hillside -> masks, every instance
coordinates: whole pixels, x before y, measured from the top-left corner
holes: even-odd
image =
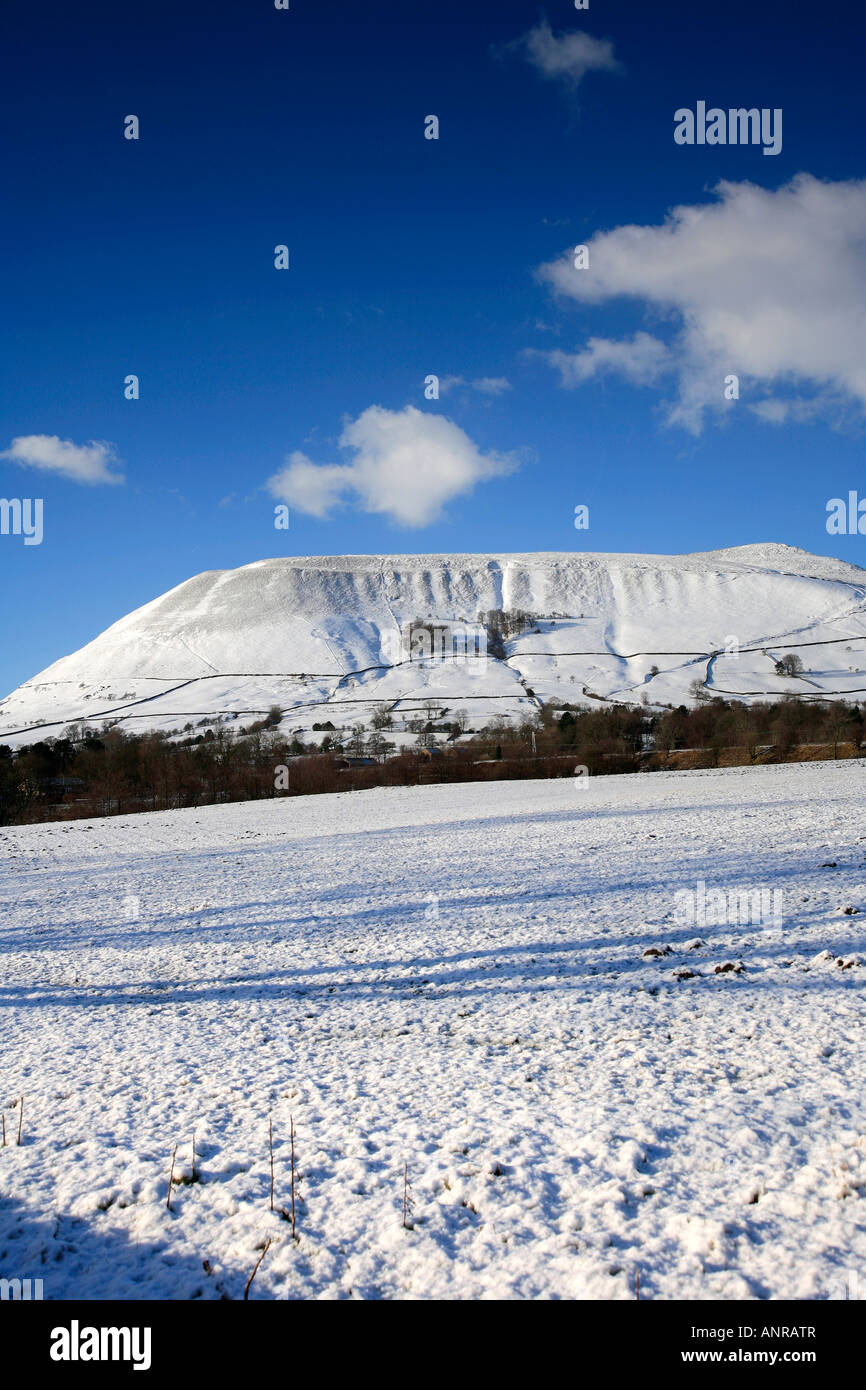
[[[428,698],[444,706],[467,708],[475,724],[498,712],[512,718],[545,701],[684,703],[694,680],[705,680],[710,691],[753,698],[796,692],[809,696],[857,696],[866,686],[866,570],[777,543],[678,556],[550,553],[500,555],[285,557],[196,576],[128,615],[78,651],[59,660],[0,701],[0,740],[16,745],[39,736],[59,735],[74,721],[120,720],[128,729],[176,729],[203,718],[264,714],[275,703],[285,709],[285,727],[307,731],[315,721],[363,721],[380,701],[392,706],[397,727]],[[416,641],[418,619],[446,635],[492,612],[525,615],[497,649],[488,626],[467,657],[463,647],[436,661]],[[787,651],[798,651],[805,669],[797,680],[776,675],[775,662]]]

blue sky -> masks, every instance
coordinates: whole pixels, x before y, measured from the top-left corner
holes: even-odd
[[[266,0],[76,5],[8,0],[3,9],[0,78],[4,195],[0,223],[0,497],[45,499],[42,544],[0,534],[4,622],[0,682],[4,692],[191,574],[282,554],[568,550],[678,552],[777,539],[866,565],[866,537],[827,535],[826,501],[856,488],[866,498],[863,415],[866,398],[866,220],[862,6],[834,0],[815,6],[736,0],[719,7],[592,0],[586,12],[567,2],[293,0],[287,13]],[[698,105],[783,110],[782,152],[767,156],[760,145],[677,145],[673,113]],[[273,528],[279,499],[290,505],[290,530]],[[739,400],[723,400],[726,374],[739,375]],[[575,505],[589,505],[590,529],[574,530]],[[589,245],[588,269],[573,269],[574,245]],[[274,269],[274,247],[289,246],[290,269]],[[124,139],[126,115],[140,117],[140,139]],[[140,399],[124,399],[124,379],[139,376]],[[427,115],[439,116],[439,140],[424,139]],[[428,375],[440,377],[440,399],[424,399]]]

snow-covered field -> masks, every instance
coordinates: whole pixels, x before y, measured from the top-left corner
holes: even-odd
[[[43,1278],[45,1298],[237,1298],[268,1239],[250,1298],[632,1298],[637,1270],[645,1298],[822,1298],[843,1296],[850,1271],[866,1287],[863,993],[866,945],[866,764],[862,761],[609,778],[393,789],[0,831],[3,1060],[0,1083],[8,1146],[0,1151],[0,1276]],[[684,892],[715,889],[778,892],[783,922],[703,925],[680,920]],[[273,1116],[276,1207],[290,1206],[289,1116],[294,1116],[299,1192],[296,1243],[286,1220],[269,1210],[268,1117]],[[200,1181],[178,1184],[165,1208],[173,1146],[176,1178],[190,1177],[194,1132]],[[404,1164],[408,1165],[411,1230],[402,1227]],[[24,1095],[22,1146],[15,1146],[20,1094]]]

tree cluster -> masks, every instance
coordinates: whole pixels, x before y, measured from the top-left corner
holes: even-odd
[[[383,738],[391,717],[384,705],[377,707],[370,728],[359,722],[343,734],[328,721],[317,728],[325,734],[318,746],[280,732],[281,711],[275,706],[264,719],[234,731],[220,720],[203,720],[173,736],[161,733],[130,734],[117,727],[78,730],[77,737],[39,741],[16,752],[0,744],[0,824],[118,814],[387,785],[409,785],[428,780],[453,781],[572,775],[577,764],[596,776],[680,765],[676,756],[693,751],[704,766],[718,766],[723,753],[736,753],[735,762],[784,761],[808,751],[826,757],[859,755],[866,733],[863,708],[857,704],[788,698],[747,705],[741,701],[712,699],[698,705],[658,710],[615,704],[589,708],[554,704],[514,724],[502,716],[468,735],[466,710],[445,711],[432,699],[417,722],[418,746],[401,754]]]

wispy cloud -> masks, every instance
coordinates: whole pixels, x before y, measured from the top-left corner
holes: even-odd
[[[670,366],[670,353],[663,341],[644,332],[638,332],[630,339],[619,340],[591,337],[585,347],[574,354],[559,350],[543,351],[531,350],[531,356],[541,357],[560,372],[562,386],[575,387],[595,376],[614,373],[622,376],[637,386],[654,384]]]
[[[77,445],[70,441],[46,434],[15,437],[7,450],[0,452],[0,456],[22,466],[57,473],[76,482],[89,485],[106,484],[122,484],[125,480],[121,473],[111,471],[111,467],[118,462],[113,444],[100,441],[91,441],[84,445]]]
[[[285,467],[266,481],[271,494],[300,512],[326,519],[337,506],[351,504],[366,512],[384,514],[405,527],[423,527],[436,520],[448,502],[471,491],[477,483],[510,473],[517,465],[516,456],[482,453],[466,433],[448,418],[407,406],[401,411],[392,411],[373,405],[344,427],[339,446],[355,455],[348,464],[317,464],[298,450],[289,455]]]
[[[824,182],[804,173],[774,192],[749,183],[722,182],[713,190],[715,202],[675,207],[661,226],[626,225],[598,235],[589,242],[589,266],[576,269],[571,254],[539,268],[539,275],[560,295],[588,305],[628,296],[674,321],[675,329],[665,351],[660,339],[640,334],[619,343],[594,338],[570,362],[547,355],[569,386],[590,378],[600,369],[619,370],[632,381],[652,380],[651,372],[669,372],[677,394],[667,407],[667,419],[699,434],[708,408],[725,409],[723,383],[728,373],[739,376],[741,397],[791,391],[801,395],[795,404],[757,403],[757,416],[769,421],[806,419],[845,399],[866,410],[866,181]]]
[[[615,56],[612,41],[599,39],[579,30],[555,36],[546,18],[516,41],[516,45],[534,68],[546,78],[560,81],[575,90],[587,73],[594,71],[622,72],[622,66]]]
[[[492,396],[499,396],[512,389],[511,383],[505,377],[499,378],[484,377],[475,379],[471,383],[472,389],[482,394]]]

